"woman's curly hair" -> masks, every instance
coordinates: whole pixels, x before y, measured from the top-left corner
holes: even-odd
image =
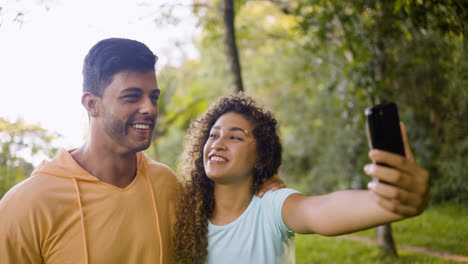
[[[198,120],[192,123],[187,133],[185,150],[182,156],[179,171],[183,177],[183,189],[177,204],[177,222],[175,226],[175,250],[177,263],[204,263],[206,258],[208,245],[207,236],[209,219],[212,215],[215,203],[214,196],[214,183],[205,173],[203,161],[203,152],[204,146],[208,139],[211,128],[223,114],[231,112],[242,115],[254,125],[253,135],[256,141],[256,158],[252,188],[253,194],[257,191],[264,180],[270,178],[277,172],[281,162],[281,155],[282,149],[276,128],[277,122],[269,111],[264,111],[262,107],[257,106],[253,99],[239,92],[240,94],[222,97],[212,104],[204,115]]]

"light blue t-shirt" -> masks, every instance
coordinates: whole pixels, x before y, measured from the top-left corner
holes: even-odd
[[[213,225],[210,221],[208,224],[208,253],[206,263],[212,264],[219,263],[233,264],[244,263],[268,264],[277,263],[295,263],[294,246],[294,233],[287,228],[282,219],[281,212],[282,206],[286,198],[290,195],[298,192],[291,189],[286,188],[278,190],[266,192],[262,199],[254,195],[248,207],[241,216],[229,224],[221,226]]]

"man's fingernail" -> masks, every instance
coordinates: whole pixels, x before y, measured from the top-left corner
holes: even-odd
[[[369,182],[367,186],[368,186],[369,189],[374,190],[376,185],[376,183],[372,181],[370,182]]]
[[[262,197],[264,194],[264,192],[261,192],[257,195],[260,197]]]

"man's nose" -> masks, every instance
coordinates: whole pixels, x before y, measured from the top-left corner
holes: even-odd
[[[141,107],[140,106],[140,111],[142,114],[146,114],[156,116],[158,111],[157,104],[153,103],[153,102],[150,97],[146,97],[143,101]]]

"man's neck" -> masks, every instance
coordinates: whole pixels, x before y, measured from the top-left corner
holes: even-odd
[[[216,225],[225,225],[230,223],[242,215],[242,214],[248,207],[252,199],[253,195],[250,186],[250,181],[248,184],[232,185],[227,185],[215,184],[214,194],[215,200],[215,206],[212,217],[210,219],[211,222]]]
[[[136,165],[137,156],[135,152],[121,153],[117,153],[115,152],[100,146],[96,146],[88,142],[85,143],[85,144],[71,153],[71,155],[79,165],[91,174],[103,182],[113,185],[119,188],[124,188],[132,182],[136,175],[137,163]]]

